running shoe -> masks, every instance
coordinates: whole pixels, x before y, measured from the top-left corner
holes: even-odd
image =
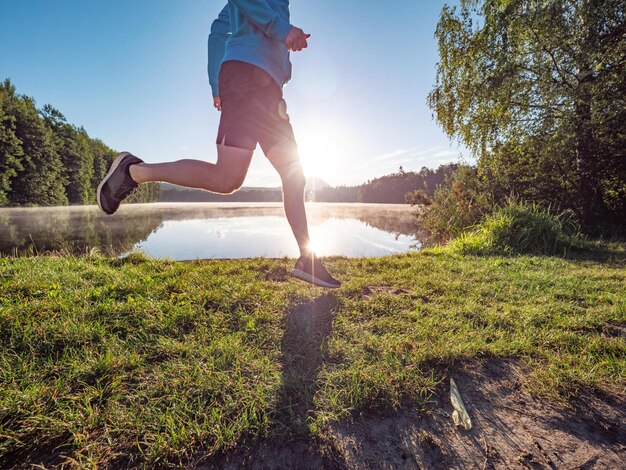
[[[341,286],[341,282],[331,276],[322,264],[320,259],[313,254],[300,256],[291,272],[294,277],[317,286],[329,288],[338,288]]]
[[[98,186],[97,193],[97,201],[101,210],[108,214],[113,214],[119,207],[121,202],[135,190],[140,185],[131,178],[129,171],[129,167],[134,164],[143,163],[141,159],[127,152],[121,152],[113,162],[109,171]]]

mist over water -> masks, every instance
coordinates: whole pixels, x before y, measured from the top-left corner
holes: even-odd
[[[0,252],[4,255],[27,255],[61,250],[82,253],[95,249],[114,256],[119,256],[138,250],[152,257],[179,260],[214,258],[277,257],[297,257],[298,249],[280,203],[160,203],[123,205],[117,213],[111,216],[104,214],[95,206],[78,206],[47,208],[22,208],[0,209]],[[351,257],[380,256],[418,249],[421,245],[411,208],[405,205],[353,204],[329,204],[313,203],[307,205],[310,232],[314,248],[320,256],[338,255]]]

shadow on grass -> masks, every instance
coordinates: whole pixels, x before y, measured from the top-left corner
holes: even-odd
[[[324,294],[287,312],[284,319],[284,333],[281,343],[283,375],[283,382],[275,419],[279,429],[279,433],[284,432],[293,436],[305,438],[309,435],[308,420],[314,408],[313,400],[317,387],[317,378],[322,366],[327,341],[332,332],[332,328],[337,301],[333,294]]]
[[[224,454],[214,456],[196,468],[199,470],[207,470],[211,468],[237,469],[242,468],[264,468],[341,469],[346,467],[341,460],[325,449],[321,449],[312,442],[308,424],[314,409],[313,399],[317,389],[317,379],[323,364],[327,341],[331,334],[337,301],[333,294],[325,294],[287,311],[283,319],[284,333],[281,342],[281,357],[283,380],[278,402],[272,415],[272,438],[268,440],[256,440]]]
[[[576,261],[585,261],[605,263],[626,264],[626,242],[602,244],[597,243],[584,249],[574,249],[567,253],[565,258]]]

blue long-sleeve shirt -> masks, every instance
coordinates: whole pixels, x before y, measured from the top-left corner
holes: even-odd
[[[289,21],[289,0],[229,0],[211,26],[208,42],[208,74],[213,96],[219,96],[219,86],[218,82],[219,72],[222,62],[229,60],[236,60],[252,64],[261,68],[271,75],[281,88],[291,77],[291,63],[289,59],[289,52],[285,44],[285,40],[292,26]]]

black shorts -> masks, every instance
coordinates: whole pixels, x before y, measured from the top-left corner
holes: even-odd
[[[257,66],[239,61],[227,61],[222,64],[219,76],[219,90],[222,110],[216,143],[228,146],[253,150],[258,142],[265,153],[279,143],[295,143],[293,131],[286,110],[286,104],[283,97],[281,88],[269,74]]]

